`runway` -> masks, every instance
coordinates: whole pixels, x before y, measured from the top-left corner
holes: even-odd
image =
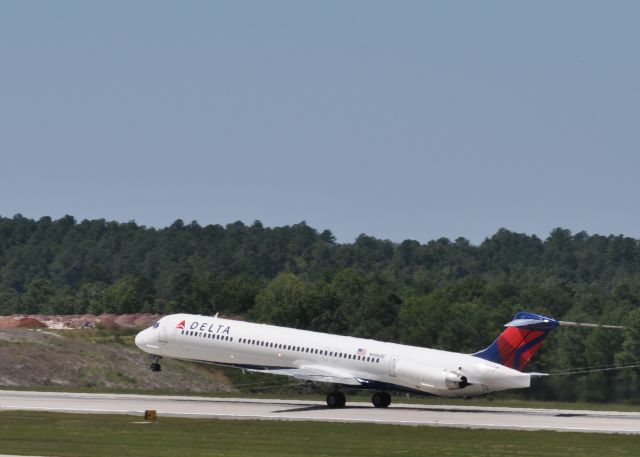
[[[521,430],[543,430],[610,433],[640,434],[640,413],[569,410],[435,405],[393,404],[387,409],[374,408],[370,403],[348,402],[344,409],[328,409],[323,402],[300,400],[273,400],[172,396],[33,392],[15,391],[0,391],[0,410],[52,411],[74,413],[124,414],[141,415],[146,410],[156,410],[160,418],[167,416],[201,418],[309,421],[377,423],[422,426],[435,426]]]

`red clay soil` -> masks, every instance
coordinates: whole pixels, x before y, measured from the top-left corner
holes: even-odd
[[[120,328],[144,328],[150,326],[162,316],[155,314],[144,314],[138,313],[136,314],[117,315],[113,314],[102,314],[98,316],[86,314],[84,315],[22,315],[0,316],[0,328],[34,328],[73,329],[99,327],[110,329],[115,327]]]
[[[5,317],[0,317],[0,328],[47,328],[47,325],[37,319],[29,317],[15,316],[9,316]]]

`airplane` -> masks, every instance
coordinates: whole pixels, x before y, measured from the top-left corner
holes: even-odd
[[[510,322],[505,325],[506,329],[486,348],[472,354],[466,354],[379,341],[220,318],[188,314],[175,314],[164,316],[153,325],[137,334],[135,344],[142,350],[150,354],[152,371],[161,371],[159,360],[164,357],[209,363],[269,374],[289,376],[299,380],[330,384],[335,387],[326,397],[327,406],[333,408],[345,407],[346,398],[339,388],[349,388],[374,390],[371,400],[374,406],[380,408],[388,407],[392,401],[389,392],[405,392],[450,397],[468,397],[517,388],[529,388],[533,376],[544,376],[544,373],[526,373],[522,371],[540,347],[550,331],[561,325],[612,328],[620,327],[559,321],[542,315],[528,312],[518,312]]]

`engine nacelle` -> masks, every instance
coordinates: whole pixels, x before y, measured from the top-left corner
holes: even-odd
[[[448,389],[452,390],[457,389],[461,389],[470,385],[468,381],[466,376],[464,376],[459,373],[451,371],[445,371],[445,384]]]
[[[397,376],[415,385],[419,388],[427,390],[431,389],[442,390],[453,390],[462,389],[470,385],[467,377],[455,371],[445,370],[440,370],[412,362],[400,360],[397,365]]]

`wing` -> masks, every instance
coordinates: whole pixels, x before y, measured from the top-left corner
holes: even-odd
[[[346,372],[323,366],[303,366],[298,368],[268,369],[261,370],[251,369],[247,371],[271,374],[289,376],[294,377],[300,380],[356,386],[364,383]]]

